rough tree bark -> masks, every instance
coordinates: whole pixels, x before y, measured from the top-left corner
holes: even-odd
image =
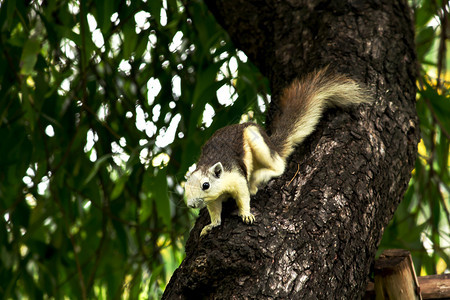
[[[280,178],[273,180],[252,199],[252,211],[256,217],[256,223],[250,226],[244,224],[237,215],[234,201],[228,201],[222,214],[222,225],[200,240],[199,235],[201,228],[209,222],[207,212],[202,210],[186,246],[186,258],[173,275],[163,297],[167,299],[310,299],[359,298],[364,291],[369,271],[384,228],[390,220],[406,189],[415,160],[419,132],[415,108],[415,72],[414,35],[410,11],[405,0],[332,1],[314,0],[265,1],[259,0],[206,0],[207,4],[217,19],[229,33],[236,46],[244,51],[249,57],[271,81],[273,96],[270,112],[276,111],[277,95],[292,79],[322,66],[330,65],[336,70],[367,84],[375,100],[374,104],[346,110],[330,109],[323,117],[316,132],[301,146],[289,160],[287,170]],[[270,113],[267,123],[270,129]]]

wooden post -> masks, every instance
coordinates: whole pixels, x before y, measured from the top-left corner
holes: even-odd
[[[375,263],[375,292],[377,300],[391,299],[402,300],[421,300],[422,298],[420,293],[418,281],[415,272],[410,254],[408,251],[399,249],[390,249],[384,251]]]

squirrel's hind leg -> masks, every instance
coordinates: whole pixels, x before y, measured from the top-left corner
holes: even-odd
[[[271,178],[279,176],[284,173],[285,167],[285,163],[279,154],[270,149],[257,127],[247,127],[244,133],[244,143],[246,143],[250,149],[252,158],[251,160],[252,164],[251,169],[252,171],[249,177],[249,186],[250,194],[252,195],[256,194],[258,187],[271,179]]]
[[[256,194],[258,190],[258,186],[260,186],[266,183],[272,178],[277,177],[283,174],[285,169],[284,164],[280,164],[274,161],[274,164],[269,168],[264,167],[259,169],[254,170],[254,172],[251,177],[251,179],[249,183],[249,187],[251,195],[255,195]]]

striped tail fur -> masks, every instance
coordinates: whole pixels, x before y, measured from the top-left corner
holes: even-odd
[[[326,68],[310,73],[303,78],[294,80],[283,92],[279,102],[280,110],[276,115],[272,123],[272,132],[270,139],[280,156],[285,160],[294,150],[295,146],[299,144],[313,132],[321,117],[325,108],[332,105],[342,107],[370,102],[371,98],[366,90],[360,87],[360,85],[351,79],[343,75],[329,74]]]

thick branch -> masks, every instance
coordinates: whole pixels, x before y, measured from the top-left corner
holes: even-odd
[[[252,211],[256,216],[256,224],[249,226],[242,223],[237,215],[233,201],[229,201],[222,213],[222,225],[201,241],[198,237],[200,229],[208,222],[207,212],[203,211],[194,228],[186,246],[187,257],[171,279],[165,294],[166,299],[183,299],[192,296],[210,298],[264,298],[309,299],[356,298],[364,292],[368,272],[384,228],[392,216],[405,191],[414,164],[418,139],[418,126],[415,111],[415,61],[412,25],[405,1],[267,1],[256,6],[256,1],[211,1],[207,3],[235,42],[271,80],[273,94],[271,112],[276,111],[277,95],[282,87],[301,74],[326,65],[368,84],[376,104],[345,111],[332,109],[325,114],[317,130],[291,157],[284,175],[272,181],[252,199]],[[251,6],[264,7],[251,13]]]

